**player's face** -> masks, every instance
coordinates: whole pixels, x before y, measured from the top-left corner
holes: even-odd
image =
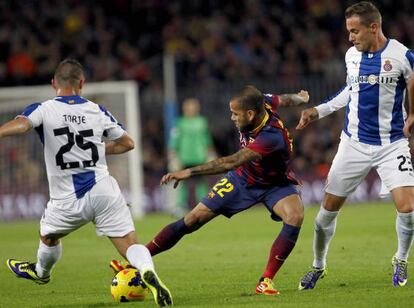
[[[349,41],[354,44],[356,49],[361,52],[366,52],[370,51],[372,45],[375,40],[376,32],[378,25],[374,23],[369,26],[367,26],[361,22],[360,17],[356,15],[354,15],[346,19],[346,27],[349,33]]]
[[[239,130],[241,132],[245,132],[249,131],[253,129],[253,121],[254,115],[252,110],[246,110],[242,109],[238,101],[233,99],[230,103],[231,119]]]

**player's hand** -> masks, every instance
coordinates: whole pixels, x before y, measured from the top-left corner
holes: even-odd
[[[305,90],[301,90],[301,91],[297,93],[297,95],[302,102],[303,103],[308,103],[309,101],[309,95],[308,91]]]
[[[191,172],[190,169],[185,169],[183,170],[182,170],[175,172],[168,173],[163,176],[160,182],[161,185],[164,185],[169,183],[169,182],[174,180],[175,181],[173,187],[174,188],[176,188],[181,180],[184,180],[190,177],[191,176]]]
[[[403,128],[403,132],[406,138],[407,136],[407,138],[411,137],[411,131],[413,127],[414,123],[414,115],[409,115],[407,118]]]
[[[297,130],[301,130],[307,126],[307,125],[313,121],[317,120],[319,116],[316,108],[310,108],[303,110],[301,113],[301,117],[297,126],[296,127]]]

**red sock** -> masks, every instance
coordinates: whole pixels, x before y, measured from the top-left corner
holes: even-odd
[[[185,225],[183,217],[182,219],[170,224],[165,227],[155,236],[153,240],[146,244],[146,246],[150,252],[152,256],[162,252],[171,248],[186,234],[191,233],[190,229]]]
[[[262,276],[262,278],[266,277],[272,279],[278,271],[293,249],[295,245],[301,228],[290,225],[284,223],[283,227],[278,236],[272,245],[267,265],[265,270]]]

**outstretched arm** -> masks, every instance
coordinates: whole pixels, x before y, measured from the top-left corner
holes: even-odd
[[[106,142],[105,147],[105,152],[107,155],[116,154],[121,154],[129,151],[133,149],[134,149],[134,142],[130,136],[125,132],[120,138],[112,141]]]
[[[297,130],[301,130],[307,126],[310,123],[318,119],[319,115],[317,109],[315,108],[310,108],[303,110],[301,113],[301,117],[297,126],[296,127]]]
[[[17,118],[3,124],[0,128],[0,139],[4,137],[9,136],[17,135],[25,133],[31,129],[32,128],[32,124],[28,118],[24,117],[17,117]]]
[[[300,92],[293,94],[282,94],[278,95],[279,99],[279,105],[282,106],[295,106],[310,102],[309,101],[309,95],[308,91],[304,90],[301,90]]]
[[[414,124],[414,72],[407,87],[408,91],[409,112],[403,130],[404,134],[407,138],[412,136],[411,135],[411,131]]]
[[[333,96],[329,98],[324,102],[315,107],[309,108],[302,111],[300,119],[296,129],[300,130],[306,127],[310,123],[318,119],[320,119],[346,106],[349,101],[349,88],[348,84],[339,91]]]
[[[180,180],[184,180],[193,176],[200,175],[207,175],[223,173],[227,171],[231,170],[239,166],[248,161],[260,159],[262,158],[261,154],[246,148],[244,148],[231,155],[219,158],[201,165],[175,172],[168,173],[162,177],[160,184],[166,184],[175,179],[174,188],[176,188]]]

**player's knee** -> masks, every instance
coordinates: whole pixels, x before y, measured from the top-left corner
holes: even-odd
[[[187,214],[184,219],[185,224],[190,231],[191,232],[198,230],[204,223],[204,221],[201,214],[191,212]]]
[[[331,194],[330,193],[326,193],[324,199],[322,203],[323,208],[327,210],[332,212],[335,211],[335,212],[340,210],[346,199],[346,197],[342,197]]]
[[[405,200],[403,201],[398,203],[397,206],[397,211],[401,213],[410,213],[414,211],[414,202],[406,201]]]
[[[57,235],[49,234],[51,235],[41,236],[40,238],[43,243],[47,246],[49,247],[56,246],[60,243],[59,236]]]
[[[286,215],[284,222],[290,225],[297,226],[301,226],[303,222],[304,218],[304,214],[303,211],[298,210],[296,211],[288,212]]]

